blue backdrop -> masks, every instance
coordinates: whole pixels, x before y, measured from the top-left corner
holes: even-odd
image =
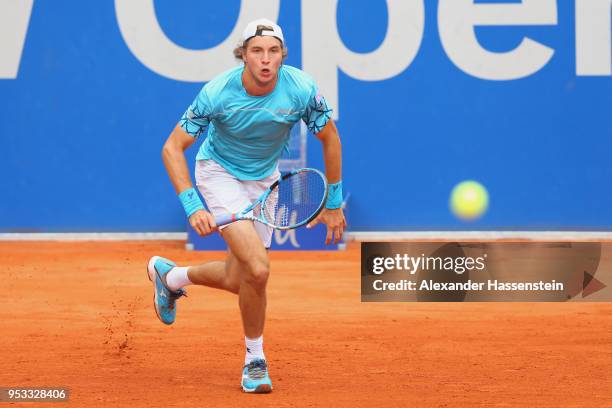
[[[383,80],[360,80],[339,71],[337,87],[340,115],[337,123],[343,140],[345,190],[351,193],[349,225],[352,230],[503,229],[612,229],[612,79],[610,75],[577,75],[574,1],[557,1],[557,24],[475,27],[480,46],[494,53],[515,49],[526,36],[555,50],[553,57],[540,70],[520,79],[488,80],[463,72],[447,55],[438,27],[439,2],[426,0],[424,4],[424,31],[418,53],[404,71]],[[15,78],[0,78],[0,123],[2,195],[0,199],[0,232],[43,231],[184,231],[185,218],[161,162],[160,151],[164,141],[203,83],[179,80],[158,74],[134,56],[119,27],[116,8],[119,1],[34,1]],[[241,1],[153,1],[159,25],[172,42],[186,49],[215,48],[232,30],[241,7]],[[337,31],[345,47],[358,54],[374,51],[384,41],[390,17],[385,0],[339,0],[336,11]],[[490,190],[490,210],[477,222],[465,223],[454,218],[447,207],[451,187],[465,179],[477,179]],[[289,48],[287,64],[302,67],[303,12],[298,1],[281,1],[278,17]],[[312,135],[308,143],[308,165],[322,168],[321,147]],[[187,151],[192,166],[196,148]],[[389,62],[382,58],[373,64],[383,66]]]

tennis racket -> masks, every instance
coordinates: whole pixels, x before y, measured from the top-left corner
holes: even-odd
[[[254,203],[238,213],[215,217],[216,226],[223,226],[239,220],[249,220],[256,221],[280,230],[288,230],[302,226],[313,220],[322,210],[327,199],[328,186],[326,178],[320,171],[312,168],[301,168],[285,174],[271,185]]]

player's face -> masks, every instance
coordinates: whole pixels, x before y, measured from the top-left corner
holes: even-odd
[[[259,36],[249,39],[246,50],[243,56],[243,59],[247,68],[258,84],[263,85],[269,84],[276,80],[278,70],[282,62],[282,45],[280,40],[274,37],[268,36]]]

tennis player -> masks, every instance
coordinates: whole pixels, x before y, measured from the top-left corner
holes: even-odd
[[[347,225],[342,211],[341,143],[326,100],[320,95],[312,78],[300,70],[282,63],[287,53],[281,28],[270,20],[261,19],[249,23],[234,54],[244,64],[219,75],[204,86],[168,138],[163,148],[162,157],[168,173],[192,227],[202,236],[217,231],[214,217],[243,210],[259,197],[280,175],[277,163],[288,141],[290,130],[296,122],[302,119],[322,143],[326,173],[329,183],[329,196],[324,210],[309,226],[324,223],[327,227],[326,244],[339,242]],[[185,295],[184,287],[193,284],[226,290],[238,295],[246,346],[246,352],[242,374],[242,387],[245,392],[267,393],[273,390],[263,349],[263,336],[266,308],[266,287],[270,270],[268,254],[273,230],[262,224],[243,220],[221,227],[220,232],[228,247],[226,259],[193,266],[180,267],[170,260],[155,256],[148,262],[148,274],[154,285],[154,304],[157,315],[164,324],[172,324],[175,319],[177,299]],[[198,151],[195,172],[196,184],[206,203],[207,211],[193,187],[186,161],[184,151],[207,132],[207,136]]]

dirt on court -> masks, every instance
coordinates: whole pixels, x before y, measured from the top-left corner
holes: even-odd
[[[6,242],[0,243],[2,290],[0,314],[0,386],[61,386],[71,388],[70,402],[52,406],[99,407],[125,406],[134,407],[383,407],[387,406],[450,407],[473,406],[570,407],[612,407],[612,303],[360,303],[359,245],[353,245],[345,252],[272,252],[272,272],[269,284],[265,350],[275,391],[269,395],[243,395],[239,385],[244,348],[237,298],[232,294],[202,287],[189,287],[189,297],[180,299],[176,323],[168,327],[158,321],[152,307],[152,290],[144,269],[150,255],[163,255],[185,265],[222,258],[222,252],[185,252],[183,242]]]

